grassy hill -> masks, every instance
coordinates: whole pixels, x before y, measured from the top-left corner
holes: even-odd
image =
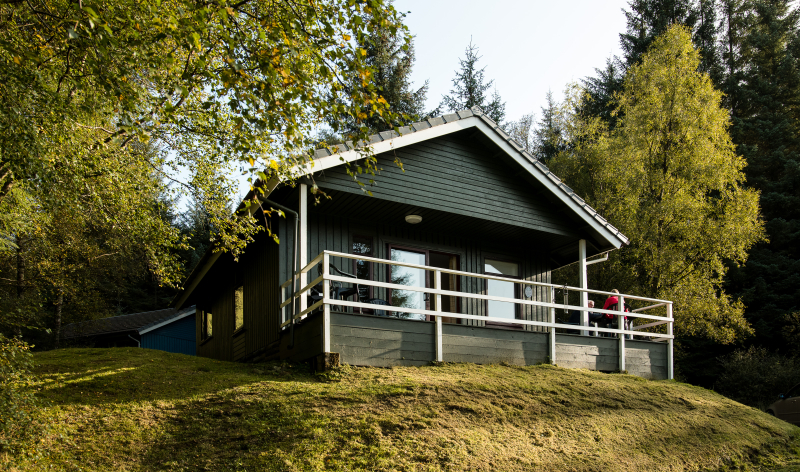
[[[538,366],[521,368],[508,366],[446,365],[417,368],[345,368],[322,377],[309,373],[304,367],[273,364],[235,364],[141,349],[69,349],[36,354],[42,394],[52,403],[48,413],[57,418],[59,429],[43,439],[51,453],[44,463],[22,465],[24,470],[210,470],[304,470],[550,470],[557,471],[800,470],[800,429],[704,389],[669,381],[647,381],[631,376]]]

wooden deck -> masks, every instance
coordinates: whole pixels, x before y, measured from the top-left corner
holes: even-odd
[[[435,323],[339,312],[332,312],[330,321],[331,337],[331,351],[339,354],[340,362],[351,365],[384,367],[430,365],[435,359]],[[548,362],[549,333],[519,330],[443,324],[443,362],[470,362],[480,364],[495,364],[503,362],[514,365],[532,365]],[[556,334],[556,364],[563,367],[613,372],[618,371],[619,341],[614,338],[561,334]],[[650,379],[667,379],[667,343],[629,339],[625,344],[627,373]],[[281,358],[299,361],[309,360],[323,353],[322,327],[322,315],[318,313],[304,319],[295,326],[295,347],[290,348],[290,330],[284,329],[281,344]]]

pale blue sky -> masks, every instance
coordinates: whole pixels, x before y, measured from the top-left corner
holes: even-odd
[[[480,51],[487,78],[493,79],[501,96],[506,102],[506,120],[515,120],[527,113],[534,112],[538,115],[548,89],[552,90],[555,97],[560,98],[566,85],[592,74],[595,68],[603,67],[608,56],[620,54],[619,35],[625,28],[625,18],[622,9],[627,7],[627,0],[563,0],[559,1],[523,0],[464,1],[442,0],[395,0],[397,11],[408,12],[405,22],[415,37],[416,61],[412,80],[418,85],[429,79],[428,109],[432,109],[440,102],[442,94],[449,92],[452,78],[471,36]]]

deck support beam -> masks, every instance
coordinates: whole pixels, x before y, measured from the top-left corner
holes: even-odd
[[[308,204],[308,186],[304,183],[300,183],[299,188],[299,215],[300,219],[299,230],[299,245],[300,267],[305,267],[308,262],[308,214],[307,210]],[[299,286],[304,288],[307,283],[307,273],[301,273]],[[300,298],[300,311],[307,309],[307,297],[304,296]]]
[[[556,327],[550,327],[549,346],[549,361],[551,365],[556,365]],[[554,325],[556,321],[556,309],[553,307],[549,307],[549,322]],[[555,302],[555,287],[550,287],[550,293],[549,302],[554,305]]]
[[[674,379],[674,339],[670,338],[668,341],[667,354],[667,377],[670,381]],[[673,306],[671,302],[666,305],[667,313],[667,317],[671,320],[667,325],[667,334],[671,336],[673,335],[673,325],[672,321],[673,315]]]
[[[322,283],[323,295],[323,312],[322,335],[322,353],[330,353],[331,328],[330,297],[330,281],[324,278]],[[330,257],[327,253],[323,255],[323,274],[328,275],[330,268]]]
[[[619,372],[626,372],[626,351],[625,334],[619,332]],[[621,313],[617,318],[618,328],[623,330],[625,326],[625,319],[624,298],[622,295],[618,295],[618,308]]]
[[[442,302],[442,298],[441,294],[435,294],[435,311],[437,314],[435,317],[435,353],[437,362],[443,362],[443,344],[442,321],[442,317],[438,315],[442,312],[441,306]],[[442,273],[438,269],[434,273],[434,287],[437,291],[441,289],[441,279]]]
[[[579,254],[579,287],[582,289],[588,289],[587,262],[587,242],[585,239],[581,239],[578,244]],[[588,307],[588,292],[581,290],[579,306],[584,307]],[[581,326],[588,326],[588,311],[583,310],[580,312],[581,318]],[[589,335],[589,331],[583,331],[580,333],[584,336]]]

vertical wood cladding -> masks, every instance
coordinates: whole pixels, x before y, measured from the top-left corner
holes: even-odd
[[[200,321],[195,324],[198,342],[197,352],[198,356],[209,357],[224,360],[238,360],[265,348],[278,340],[278,284],[279,245],[264,233],[259,233],[236,262],[227,254],[221,256],[205,276],[202,282],[197,288],[199,292],[198,310],[212,312],[213,337],[205,341],[201,340],[200,334],[201,330]],[[235,289],[240,286],[244,287],[243,292],[244,324],[241,330],[234,339],[235,323]]]
[[[422,142],[376,156],[380,173],[370,177],[376,185],[369,188],[377,199],[403,203],[417,207],[435,209],[458,215],[552,233],[567,234],[574,230],[574,224],[555,209],[546,199],[534,197],[534,189],[519,176],[520,169],[502,159],[497,153],[458,133]],[[353,181],[342,165],[327,170],[317,178],[318,186],[360,195],[363,191]],[[397,157],[403,164],[402,170],[394,162]]]

